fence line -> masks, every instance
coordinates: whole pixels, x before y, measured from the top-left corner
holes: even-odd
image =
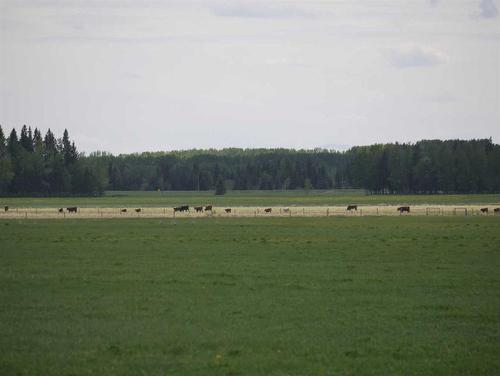
[[[499,208],[500,204],[487,206],[481,205],[457,206],[453,205],[418,205],[410,206],[410,213],[399,213],[397,205],[357,206],[357,210],[347,211],[345,206],[269,207],[231,207],[231,213],[225,213],[225,207],[214,207],[212,211],[196,212],[192,210],[188,212],[174,212],[173,208],[159,207],[148,207],[146,211],[143,207],[138,213],[134,208],[104,208],[100,207],[90,208],[79,208],[77,213],[70,213],[65,210],[61,213],[55,208],[16,208],[0,212],[0,219],[19,218],[37,218],[41,219],[48,218],[157,218],[208,218],[215,217],[219,218],[230,217],[321,217],[344,216],[438,216],[494,216],[499,213],[492,209]],[[489,207],[488,212],[482,212],[481,208]],[[271,208],[271,212],[266,212],[265,208]],[[121,209],[128,209],[122,213]]]

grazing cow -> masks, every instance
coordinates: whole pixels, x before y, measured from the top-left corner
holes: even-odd
[[[194,207],[195,211],[198,212],[203,212],[203,206],[198,206]]]
[[[208,205],[206,206],[205,206],[204,210],[207,211],[212,211],[213,206],[212,205]]]
[[[263,212],[267,213],[271,213],[272,212],[272,208],[267,208],[263,210],[265,211]]]
[[[63,208],[59,208],[58,211],[58,213],[63,213],[64,209],[63,211]]]
[[[494,208],[494,212],[495,216],[496,214],[500,214],[500,208]]]
[[[487,215],[489,211],[487,207],[486,208],[482,208],[480,209],[481,213],[486,213]]]
[[[348,205],[346,210],[349,211],[353,210],[357,211],[357,205]]]
[[[289,213],[290,211],[290,209],[288,208],[284,208],[283,211],[285,213]]]
[[[143,210],[140,208],[136,208],[135,211],[137,213],[139,213]]]
[[[408,206],[402,206],[400,207],[396,210],[400,212],[400,214],[401,214],[405,212],[410,213],[410,207]]]
[[[231,208],[226,208],[225,211],[227,213],[231,213]]]
[[[4,206],[4,210],[6,213],[9,209],[9,206]]]
[[[78,209],[77,207],[68,207],[66,208],[69,213],[77,213]]]
[[[189,206],[187,205],[180,205],[182,206],[174,207],[174,212],[180,211],[179,212],[189,211]]]
[[[127,211],[127,209],[125,208],[123,209],[121,209],[120,212],[122,213],[126,213]]]

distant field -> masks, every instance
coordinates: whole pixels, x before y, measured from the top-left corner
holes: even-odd
[[[139,374],[156,375],[322,375],[331,374],[380,375],[394,374],[449,375],[457,374],[494,375],[500,370],[500,217],[409,217],[221,219],[65,220],[0,220],[0,375],[135,375]]]
[[[16,198],[12,197],[0,198],[0,205],[8,205],[12,207],[54,207],[78,206],[83,207],[170,207],[182,204],[195,205],[201,205],[212,204],[216,206],[318,206],[355,204],[364,205],[393,204],[393,205],[404,204],[500,204],[500,194],[450,195],[368,195],[362,190],[332,190],[322,191],[314,190],[309,192],[301,191],[231,191],[222,196],[215,196],[213,192],[203,192],[199,191],[183,192],[168,191],[162,192],[145,192],[141,191],[125,192],[107,192],[103,197],[88,197]]]

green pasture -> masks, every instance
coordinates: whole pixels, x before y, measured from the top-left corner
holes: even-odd
[[[431,205],[444,204],[500,204],[500,194],[441,195],[368,195],[362,190],[316,190],[308,191],[298,190],[296,191],[230,191],[222,196],[215,196],[213,191],[162,191],[158,192],[148,191],[111,191],[100,197],[0,197],[0,205],[13,207],[65,207],[69,206],[90,207],[170,207],[185,204],[192,205],[239,206],[295,206],[338,205],[356,204],[361,205],[396,204],[427,204]]]
[[[0,220],[0,375],[437,375],[494,375],[500,373],[500,217],[411,217],[219,219],[147,220]]]

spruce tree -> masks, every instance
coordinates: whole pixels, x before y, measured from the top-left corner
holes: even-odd
[[[0,126],[0,158],[5,157],[6,157],[7,153],[7,149],[5,136],[3,132],[1,125]]]
[[[44,144],[41,133],[37,128],[35,128],[33,136],[33,143],[34,151],[39,153],[43,153],[44,148]]]
[[[33,151],[33,145],[32,138],[30,138],[30,133],[29,135],[28,129],[26,125],[23,125],[22,129],[21,130],[20,141],[19,139],[20,144],[25,150],[29,152]]]
[[[57,142],[55,137],[51,130],[49,128],[44,138],[44,145],[45,151],[47,155],[53,155],[57,153]]]
[[[15,158],[18,155],[19,145],[18,137],[15,128],[13,128],[9,136],[7,143],[7,148],[9,155],[10,153],[11,158]]]

